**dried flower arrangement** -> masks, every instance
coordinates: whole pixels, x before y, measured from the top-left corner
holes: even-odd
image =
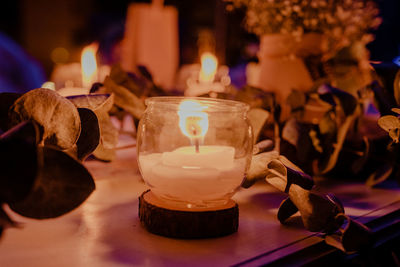
[[[246,7],[246,28],[251,32],[259,36],[276,33],[283,34],[290,34],[299,39],[306,33],[314,32],[324,34],[328,43],[328,51],[338,51],[342,48],[348,46],[356,41],[360,41],[364,44],[368,43],[373,40],[373,36],[367,32],[371,29],[375,29],[382,22],[378,15],[379,11],[372,0],[276,0],[227,0],[231,5],[228,9]]]

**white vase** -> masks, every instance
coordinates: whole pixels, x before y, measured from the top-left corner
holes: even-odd
[[[293,89],[305,92],[309,90],[313,84],[313,80],[302,59],[298,55],[317,51],[312,48],[317,41],[317,37],[315,41],[313,35],[305,39],[305,44],[302,42],[296,42],[293,36],[281,34],[271,34],[267,35],[263,35],[260,40],[259,62],[259,77],[257,86],[265,91],[274,93],[278,102],[282,107],[283,117],[287,116],[289,111],[285,106],[287,97]]]

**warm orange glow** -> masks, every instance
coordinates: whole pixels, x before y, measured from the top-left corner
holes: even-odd
[[[81,56],[82,82],[82,86],[85,88],[89,88],[95,81],[96,83],[98,76],[97,71],[96,52],[97,54],[98,45],[97,43],[93,43],[83,48]]]
[[[207,132],[209,127],[208,120],[208,113],[203,112],[207,107],[202,105],[198,102],[193,100],[185,100],[180,104],[178,113],[179,117],[179,126],[183,134],[190,138],[192,142],[196,139],[202,140]]]
[[[216,72],[217,72],[218,62],[217,58],[212,53],[206,52],[201,55],[201,69],[199,75],[199,81],[202,82],[213,82]]]

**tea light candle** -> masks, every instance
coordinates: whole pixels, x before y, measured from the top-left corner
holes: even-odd
[[[187,88],[185,92],[185,96],[197,96],[211,92],[215,92],[220,93],[225,92],[226,86],[228,86],[231,82],[229,75],[229,68],[225,66],[218,67],[218,61],[216,57],[212,53],[206,52],[201,55],[201,65],[197,77],[191,77],[186,81],[187,85]],[[218,76],[218,80],[215,78]]]
[[[251,158],[252,146],[252,130],[246,117],[249,106],[240,102],[228,100],[208,98],[164,97],[154,97],[146,99],[147,108],[139,123],[137,139],[138,162],[143,179],[150,188],[139,197],[139,218],[141,223],[149,232],[160,235],[177,238],[207,238],[227,235],[236,232],[238,228],[239,214],[238,204],[231,198],[241,185]]]
[[[152,191],[159,195],[168,198],[168,196],[184,201],[189,201],[201,205],[202,201],[215,198],[215,194],[229,194],[239,187],[243,179],[243,172],[246,162],[245,158],[235,160],[235,148],[230,146],[214,145],[203,145],[204,137],[208,130],[208,117],[207,113],[203,111],[206,107],[201,105],[197,102],[190,100],[186,100],[181,103],[178,113],[179,115],[179,126],[182,133],[190,139],[192,146],[187,146],[179,147],[175,150],[161,153],[153,153],[139,156],[139,161],[143,174],[146,178],[147,183],[152,187]]]

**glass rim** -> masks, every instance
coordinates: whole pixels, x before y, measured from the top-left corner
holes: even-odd
[[[167,109],[178,110],[181,102],[185,100],[193,100],[198,102],[207,106],[205,111],[210,112],[245,112],[249,110],[250,106],[246,103],[240,101],[223,99],[203,97],[196,97],[174,96],[159,96],[155,97],[150,97],[145,100],[146,107],[154,106],[153,105],[157,104],[157,107],[165,108]]]

